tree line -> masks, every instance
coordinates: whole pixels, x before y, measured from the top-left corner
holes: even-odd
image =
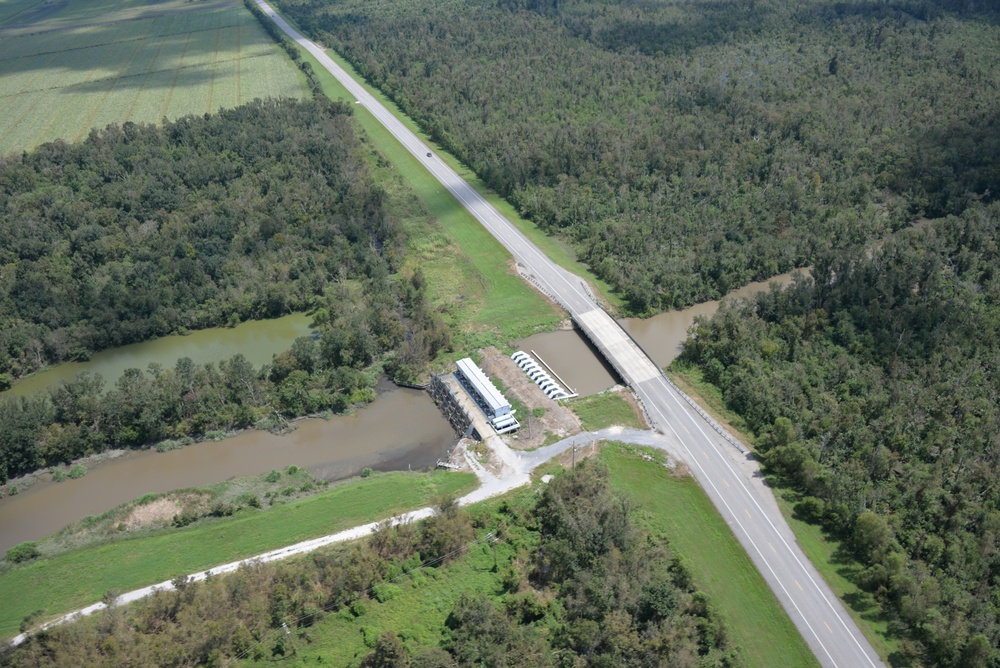
[[[232,574],[196,583],[177,578],[175,591],[158,593],[132,607],[106,609],[100,617],[34,634],[23,646],[0,655],[0,664],[11,666],[90,665],[224,665],[234,659],[277,660],[298,653],[304,658],[317,652],[309,645],[324,634],[321,620],[330,614],[364,623],[370,610],[397,597],[402,586],[436,587],[437,578],[420,578],[421,585],[409,584],[423,564],[446,571],[490,525],[509,548],[498,576],[499,592],[459,592],[443,624],[440,644],[428,645],[403,628],[363,629],[372,650],[357,657],[350,665],[386,668],[453,668],[469,666],[738,666],[741,662],[708,598],[696,589],[681,558],[660,538],[643,534],[629,518],[635,509],[611,492],[607,468],[588,463],[555,478],[536,501],[503,503],[471,513],[445,499],[436,515],[419,525],[384,523],[370,539],[337,553],[315,553],[295,563],[247,566]]]
[[[385,194],[368,173],[347,105],[324,101],[259,101],[204,117],[189,116],[159,127],[129,123],[93,132],[81,143],[55,142],[0,160],[0,312],[0,371],[6,384],[45,365],[69,359],[86,359],[90,352],[177,332],[281,315],[317,306],[328,287],[346,279],[369,279],[397,269],[402,253],[402,232],[384,208]]]
[[[917,217],[960,213],[970,200],[999,192],[1000,31],[995,10],[983,3],[927,0],[862,1],[632,2],[514,0],[442,2],[418,0],[395,2],[280,0],[279,5],[310,35],[337,50],[427,131],[538,225],[569,240],[583,259],[625,297],[630,311],[641,314],[720,297],[737,286],[810,264],[821,249],[886,234]]]
[[[961,217],[950,217],[914,231],[899,232],[881,247],[861,246],[821,255],[809,279],[721,309],[711,321],[699,320],[685,345],[680,364],[695,364],[757,436],[756,451],[768,470],[799,491],[795,513],[843,540],[853,580],[870,596],[909,661],[938,666],[992,666],[1000,659],[1000,615],[995,604],[1000,586],[1000,364],[1000,204],[970,207]]]
[[[374,398],[375,364],[401,379],[410,379],[451,340],[446,323],[427,304],[425,279],[420,271],[400,275],[406,243],[400,223],[387,210],[387,195],[374,181],[350,119],[351,107],[326,101],[259,100],[239,108],[154,126],[111,126],[78,144],[52,143],[0,163],[0,311],[10,315],[0,322],[0,376],[5,384],[24,373],[67,358],[85,358],[90,351],[174,332],[309,309],[314,312],[314,333],[260,369],[241,356],[200,367],[183,358],[172,368],[131,369],[106,389],[105,379],[88,373],[31,398],[0,397],[0,480],[106,449],[196,438],[206,433],[256,426],[280,428],[288,417],[324,411],[341,411]]]

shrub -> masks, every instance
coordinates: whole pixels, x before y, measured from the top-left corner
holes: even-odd
[[[366,467],[362,469],[361,473],[361,477],[364,478],[370,477],[374,472],[372,468],[368,467]]]
[[[19,627],[20,632],[23,633],[27,632],[44,613],[44,609],[38,609],[24,617]]]
[[[359,617],[363,615],[367,612],[367,607],[361,599],[357,599],[351,603],[350,608],[351,613],[356,617]]]
[[[238,505],[256,508],[261,508],[261,502],[258,496],[249,492],[247,492],[240,495],[236,498],[236,502]]]
[[[6,555],[7,561],[11,563],[19,563],[33,559],[40,555],[35,542],[23,542],[7,550]]]
[[[184,527],[196,521],[199,517],[197,513],[192,510],[186,509],[179,514],[174,516],[172,522],[175,527],[180,528]]]
[[[294,475],[298,472],[299,468],[298,467],[294,465],[289,465],[291,466],[287,467],[286,472],[289,475]]]
[[[155,447],[156,451],[161,453],[173,450],[180,448],[183,445],[180,441],[168,439],[160,442]]]
[[[87,470],[82,464],[77,464],[71,468],[68,474],[69,478],[76,479],[81,478],[87,474]]]
[[[374,597],[378,602],[383,603],[390,601],[400,595],[401,589],[396,585],[389,583],[382,583],[374,585],[373,590]]]
[[[273,470],[267,474],[264,478],[265,482],[272,483],[277,482],[280,478],[281,474],[278,470]]]
[[[286,487],[281,491],[281,495],[286,496],[290,496],[294,494],[295,494],[296,490],[294,487]]]
[[[361,631],[363,639],[365,645],[371,648],[374,647],[376,642],[381,634],[381,629],[373,626],[362,626]]]
[[[210,515],[217,517],[228,517],[234,514],[235,508],[230,504],[222,502],[218,502],[213,505]]]
[[[60,482],[64,481],[67,477],[66,472],[60,469],[51,468],[52,480],[55,482]]]

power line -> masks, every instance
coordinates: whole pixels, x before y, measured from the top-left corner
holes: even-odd
[[[315,616],[323,612],[327,612],[348,604],[366,595],[370,595],[378,585],[393,583],[402,578],[411,576],[419,571],[435,566],[446,559],[485,541],[492,541],[494,548],[494,563],[496,567],[496,542],[499,541],[498,535],[500,530],[508,526],[506,520],[501,519],[498,527],[481,538],[475,539],[439,557],[423,562],[418,566],[408,571],[403,572],[392,578],[378,582],[359,592],[355,592],[323,607],[318,610],[301,615],[290,623],[297,626],[300,622]],[[281,627],[269,629],[257,642],[226,661],[227,666],[246,657],[254,650],[269,641],[283,630],[287,631],[288,620],[284,620]],[[528,495],[524,496],[517,505],[526,510]]]

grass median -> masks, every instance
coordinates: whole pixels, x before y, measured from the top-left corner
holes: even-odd
[[[0,577],[0,638],[16,635],[20,622],[29,614],[41,610],[39,621],[97,602],[110,590],[125,592],[306,540],[329,534],[425,506],[444,495],[458,495],[476,487],[474,475],[443,472],[424,473],[396,472],[346,482],[318,495],[262,511],[244,511],[231,518],[203,520],[186,528],[95,546],[14,567]]]

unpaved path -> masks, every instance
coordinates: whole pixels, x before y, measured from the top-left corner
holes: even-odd
[[[488,499],[529,483],[532,471],[540,465],[576,446],[586,445],[599,440],[611,440],[655,447],[665,450],[673,457],[669,440],[657,432],[617,427],[611,427],[593,432],[582,432],[551,445],[532,451],[516,451],[507,446],[498,436],[485,440],[491,451],[491,460],[498,465],[498,472],[494,473],[488,470],[466,451],[465,458],[480,482],[480,487],[458,500],[461,506]],[[188,581],[201,581],[209,576],[233,572],[243,565],[275,561],[304,554],[332,544],[361,538],[372,533],[381,522],[372,522],[330,535],[305,541],[245,559],[218,566],[188,576]],[[175,589],[171,580],[121,594],[112,604],[117,606],[127,604],[147,597],[158,591],[169,591]],[[38,630],[44,630],[100,611],[108,607],[103,601],[71,612],[45,624]],[[426,507],[390,518],[394,524],[425,519],[433,514],[434,508]],[[21,633],[10,640],[10,646],[16,646],[24,642],[29,634]]]

